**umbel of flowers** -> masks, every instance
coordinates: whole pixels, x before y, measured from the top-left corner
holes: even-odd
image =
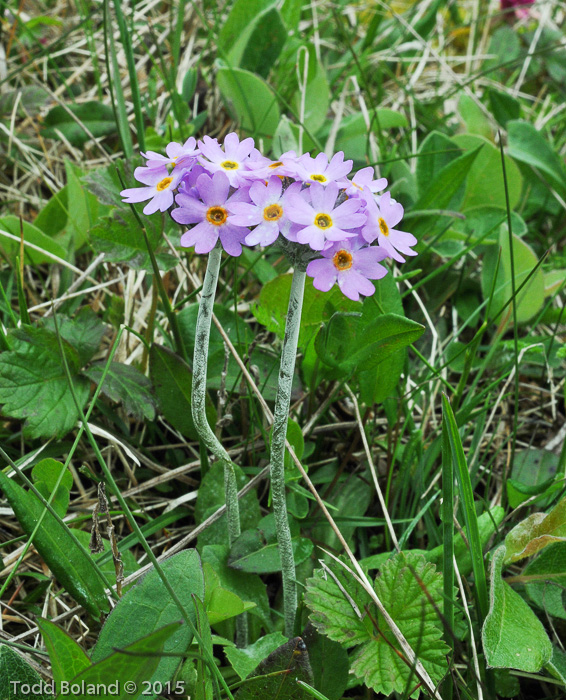
[[[205,410],[207,358],[213,304],[223,248],[229,256],[240,256],[243,246],[279,246],[287,255],[294,267],[275,405],[270,460],[271,484],[282,569],[286,635],[292,636],[297,604],[295,569],[285,498],[284,452],[288,417],[306,275],[312,277],[314,287],[324,293],[337,284],[344,295],[355,301],[375,293],[374,281],[388,274],[383,263],[387,257],[401,263],[416,253],[412,248],[417,242],[413,235],[398,228],[404,213],[403,207],[386,192],[387,182],[384,178],[374,179],[374,168],[366,167],[351,175],[352,163],[339,151],[330,160],[323,152],[314,157],[289,151],[274,161],[262,155],[250,137],[240,141],[236,133],[229,133],[221,146],[217,140],[206,136],[198,142],[192,137],[182,144],[170,142],[164,155],[150,151],[144,154],[146,165],[135,169],[135,178],[145,186],[125,190],[121,193],[127,203],[147,202],[143,210],[146,215],[169,210],[173,219],[187,229],[181,236],[181,247],[193,247],[196,253],[209,255],[197,320],[193,368],[192,409],[194,423],[204,443],[224,466],[229,545],[241,534],[235,473],[229,456],[208,423]],[[239,627],[239,642],[245,645],[245,622]]]

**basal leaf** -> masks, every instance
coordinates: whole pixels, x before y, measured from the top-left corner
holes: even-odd
[[[27,246],[24,247],[24,263],[31,262],[35,264],[43,264],[48,263],[53,264],[54,260],[41,252],[43,250],[64,260],[68,257],[65,247],[47,235],[35,225],[24,221],[22,224],[24,237],[24,241],[39,247],[41,250],[37,251]],[[17,236],[18,240],[14,240],[0,234],[0,246],[8,257],[14,260],[16,255],[19,255],[20,221],[19,217],[8,215],[0,218],[0,230],[3,230],[12,235]]]
[[[51,458],[46,458],[37,463],[33,468],[32,473],[32,479],[36,488],[47,501],[55,489],[57,482],[62,471],[64,472],[56,493],[51,503],[54,509],[62,519],[65,515],[68,508],[70,497],[70,490],[73,484],[73,480],[71,472],[65,469],[63,464]]]
[[[61,139],[60,133],[73,145],[80,146],[91,138],[79,124],[84,125],[94,137],[100,137],[116,133],[117,129],[113,111],[110,106],[94,101],[77,104],[71,102],[65,107],[58,105],[52,108],[45,117],[42,124],[42,134],[44,138],[50,138]],[[76,119],[68,112],[73,113]]]
[[[83,650],[66,631],[47,619],[39,618],[37,624],[43,637],[44,643],[49,655],[53,676],[58,693],[60,689],[60,681],[69,681],[85,669],[91,665],[91,660]]]
[[[212,680],[210,675],[210,671],[202,656],[202,652],[206,650],[211,657],[213,656],[212,636],[209,621],[207,618],[207,613],[201,600],[196,594],[192,594],[193,602],[196,618],[196,626],[203,643],[203,647],[199,647],[200,655],[196,662],[197,677],[194,695],[194,700],[213,700],[213,693]]]
[[[233,668],[242,680],[249,676],[264,659],[270,654],[289,640],[279,632],[275,632],[263,636],[254,643],[242,649],[234,647],[226,647],[225,654]]]
[[[113,401],[122,403],[126,412],[138,420],[147,420],[152,421],[155,417],[155,402],[151,389],[151,381],[135,367],[116,362],[111,362],[102,385],[102,393]],[[98,386],[102,376],[107,362],[103,361],[92,365],[82,373]]]
[[[536,674],[552,657],[552,645],[542,624],[528,605],[500,576],[506,557],[506,548],[503,544],[493,554],[490,585],[490,607],[482,629],[482,638],[485,657],[489,666],[500,668],[512,668]]]
[[[69,387],[64,365],[60,355],[57,337],[49,330],[27,326],[13,332],[14,340],[12,350],[4,352],[0,355],[0,402],[3,406],[2,410],[5,415],[25,421],[24,432],[33,438],[44,437],[61,437],[74,427],[79,417],[79,414]],[[85,406],[89,393],[89,382],[76,374],[80,364],[79,355],[64,339],[62,343],[78,402],[81,409]]]
[[[88,363],[98,350],[103,337],[107,329],[105,325],[89,306],[84,306],[72,318],[61,314],[57,314],[57,327],[62,338],[74,348],[79,357],[79,363],[81,367]],[[57,329],[53,317],[48,317],[44,322],[44,327],[53,332]]]
[[[152,568],[135,586],[125,593],[106,620],[92,654],[92,661],[96,663],[111,656],[114,649],[125,648],[141,639],[149,632],[153,632],[172,622],[182,619],[182,614],[164,585],[156,571]],[[204,599],[204,579],[200,559],[196,550],[186,550],[175,555],[161,564],[163,571],[181,603],[194,623],[195,617],[192,594]],[[192,639],[192,634],[188,624],[184,624],[165,641],[164,651],[170,653],[183,653],[187,651]],[[180,657],[168,656],[159,659],[154,671],[150,676],[153,683],[170,681],[181,661]]]
[[[508,123],[509,154],[515,159],[535,168],[548,177],[552,185],[562,193],[566,193],[566,169],[560,157],[540,131],[531,124],[522,120],[515,120]]]
[[[42,679],[39,675],[24,659],[21,655],[5,644],[0,644],[0,697],[3,700],[22,700],[23,696],[27,700],[51,700],[52,696],[48,693],[43,693],[29,692],[24,695],[20,690],[20,686],[15,683],[28,685],[35,690],[41,690]]]
[[[528,564],[521,575],[521,579],[526,585],[527,592],[531,600],[540,608],[550,615],[562,619],[566,619],[566,609],[564,603],[564,592],[566,588],[566,542],[559,542],[546,548],[533,560]]]
[[[566,497],[563,497],[548,514],[544,513],[535,513],[529,516],[510,531],[505,540],[506,549],[505,558],[505,565],[535,554],[550,544],[561,541],[566,541]]]
[[[271,8],[259,16],[243,51],[239,65],[242,68],[258,75],[265,79],[268,75],[271,68],[277,59],[287,39],[287,30],[280,13],[276,8]]]
[[[340,700],[349,682],[349,661],[347,652],[340,644],[317,632],[312,625],[308,624],[303,637],[308,650],[310,663],[313,673],[313,683],[315,688],[322,693],[329,700]]]

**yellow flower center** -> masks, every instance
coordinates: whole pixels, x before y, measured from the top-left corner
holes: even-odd
[[[327,181],[327,179],[324,175],[320,174],[311,174],[310,179],[314,181],[323,183]]]
[[[216,206],[208,209],[206,215],[207,220],[212,224],[218,226],[224,224],[228,216],[227,210],[220,206]]]
[[[264,207],[263,216],[266,221],[276,221],[280,219],[283,215],[283,211],[282,207],[278,204],[272,204],[265,208]]]
[[[318,227],[322,229],[326,229],[332,227],[333,223],[331,217],[324,213],[320,213],[315,216],[314,224]]]
[[[234,170],[238,169],[239,165],[237,162],[226,160],[228,161],[225,161],[220,164],[223,169],[228,170]]]
[[[380,230],[383,235],[388,236],[389,234],[389,228],[387,224],[383,218],[379,218],[378,221]]]
[[[275,162],[269,165],[269,168],[272,169],[282,166],[283,166],[283,163],[280,161],[276,162]]]
[[[159,191],[163,191],[169,187],[173,179],[174,178],[168,177],[167,177],[162,180],[156,185],[156,189]]]
[[[342,271],[350,269],[352,266],[353,261],[353,257],[349,251],[342,249],[337,252],[333,257],[333,263],[338,271]]]

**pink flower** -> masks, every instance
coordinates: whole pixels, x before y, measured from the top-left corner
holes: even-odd
[[[410,248],[417,244],[417,240],[412,234],[394,228],[402,219],[404,212],[402,205],[391,198],[390,192],[384,193],[380,198],[379,206],[369,189],[364,189],[364,197],[368,217],[366,225],[362,228],[362,236],[369,244],[377,240],[378,244],[386,250],[389,256],[399,262],[406,262],[400,254],[413,256],[418,254]]]
[[[360,170],[349,180],[344,180],[344,182],[338,184],[345,184],[346,186],[345,191],[348,196],[358,196],[362,195],[363,191],[366,187],[373,193],[375,193],[386,188],[388,184],[386,178],[381,178],[377,180],[373,180],[374,174],[374,168],[370,166]]]
[[[165,165],[171,165],[174,167],[186,167],[191,165],[196,162],[196,158],[200,152],[196,145],[196,139],[190,136],[182,145],[175,142],[170,142],[166,147],[167,156],[151,151],[142,154],[147,160],[147,167],[152,168],[159,167]]]
[[[305,155],[300,157],[297,162],[297,173],[296,177],[306,183],[318,183],[324,186],[343,178],[351,171],[353,162],[352,160],[344,161],[344,156],[343,152],[338,152],[332,158],[330,162],[324,153],[319,153],[314,159],[309,155]]]
[[[213,173],[221,171],[227,176],[231,186],[236,187],[249,185],[248,179],[254,177],[254,171],[249,169],[249,165],[257,161],[257,152],[252,138],[247,138],[240,142],[238,136],[233,132],[226,135],[224,142],[224,151],[220,146],[217,140],[204,135],[203,141],[198,143],[201,153],[199,162],[208,172]],[[253,151],[256,158],[249,158]]]
[[[134,175],[136,179],[146,185],[146,187],[129,188],[124,190],[120,193],[126,203],[138,203],[150,199],[151,201],[143,208],[143,213],[147,215],[152,214],[158,210],[162,212],[166,211],[173,203],[174,199],[173,191],[178,185],[179,181],[183,175],[182,171],[169,173],[165,165],[155,168],[139,167],[135,170]]]

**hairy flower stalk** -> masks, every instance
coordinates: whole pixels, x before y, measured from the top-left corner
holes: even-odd
[[[285,444],[290,403],[302,309],[306,272],[306,268],[296,267],[293,275],[290,295],[274,411],[271,447],[270,470],[273,505],[278,543],[282,568],[285,632],[288,637],[292,637],[297,606],[297,594],[295,565],[286,504],[284,459],[285,455]]]
[[[220,268],[222,248],[219,244],[210,251],[203,285],[196,325],[193,364],[193,376],[191,402],[193,419],[197,432],[210,452],[222,463],[224,471],[224,483],[229,544],[230,548],[241,532],[237,483],[233,464],[228,454],[210,427],[206,414],[206,390],[207,366],[210,332],[214,301]],[[245,646],[247,642],[247,618],[245,614],[238,617],[237,624],[237,636],[238,646]]]

